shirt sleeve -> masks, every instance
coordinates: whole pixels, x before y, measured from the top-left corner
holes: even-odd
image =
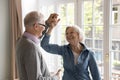
[[[42,40],[41,43],[41,47],[46,51],[53,54],[57,54],[62,55],[63,53],[63,48],[62,50],[63,46],[60,46],[56,44],[52,44],[48,43],[50,42],[50,35],[45,34],[45,35]]]
[[[94,54],[91,50],[89,56],[89,66],[90,70],[93,80],[101,80],[101,79],[98,67],[95,59]]]

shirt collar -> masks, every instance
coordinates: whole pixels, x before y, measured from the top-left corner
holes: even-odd
[[[80,43],[83,47],[83,51],[88,50],[88,49],[85,44],[80,42]],[[71,48],[69,43],[68,46],[70,48]]]
[[[37,44],[41,43],[40,42],[40,40],[35,36],[34,35],[27,32],[24,32],[23,36],[24,36],[28,38]]]

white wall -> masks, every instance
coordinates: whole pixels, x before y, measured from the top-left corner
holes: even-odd
[[[8,4],[9,0],[0,0],[0,80],[10,80],[10,68],[11,70],[10,63],[11,63],[10,59],[11,61],[10,56],[11,58],[10,53],[10,46],[9,48],[10,44],[10,33],[9,18],[9,7],[8,9],[9,5]]]

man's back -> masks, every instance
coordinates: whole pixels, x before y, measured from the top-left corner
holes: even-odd
[[[40,80],[38,79],[42,80],[42,78],[46,77],[46,79],[44,80],[50,80],[50,78],[52,79],[50,76],[50,75],[44,60],[43,59],[43,58],[39,50],[40,50],[38,46],[31,40],[23,36],[23,37],[19,39],[16,46],[17,46],[16,49],[16,58],[19,74],[20,80]]]

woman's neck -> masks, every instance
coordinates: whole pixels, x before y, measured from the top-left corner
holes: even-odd
[[[77,45],[71,45],[72,51],[76,52],[76,53],[80,54],[80,52],[81,52],[83,48],[81,44],[78,43]]]

